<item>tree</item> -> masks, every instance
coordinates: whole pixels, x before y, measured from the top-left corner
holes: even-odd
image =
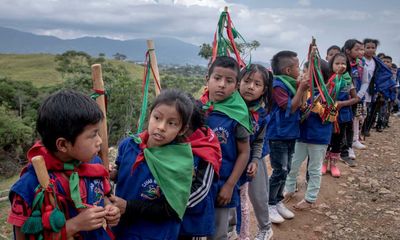
[[[128,57],[126,55],[122,54],[117,52],[117,53],[113,55],[113,56],[115,60],[123,61]]]
[[[253,42],[240,43],[236,43],[238,50],[243,57],[244,58],[245,58],[249,55],[252,50],[256,50],[260,45],[260,43],[256,40],[251,41]],[[200,47],[200,50],[198,54],[201,57],[207,60],[209,60],[212,56],[212,49],[211,45],[207,43],[203,43]]]

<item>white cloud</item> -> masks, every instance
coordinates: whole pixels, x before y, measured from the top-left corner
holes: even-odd
[[[41,34],[53,35],[63,38],[74,38],[84,36],[103,36],[115,39],[127,39],[159,36],[174,37],[199,45],[204,42],[211,42],[216,28],[219,15],[225,6],[229,4],[229,12],[238,31],[249,41],[258,40],[262,45],[253,54],[253,58],[263,60],[270,59],[277,51],[285,49],[297,51],[301,57],[305,56],[311,36],[315,36],[321,53],[325,53],[325,49],[334,44],[341,46],[347,38],[355,38],[361,39],[368,37],[380,38],[385,51],[394,55],[400,51],[399,37],[397,33],[400,28],[400,16],[395,8],[383,10],[358,10],[356,4],[351,4],[345,9],[336,9],[325,7],[315,7],[317,1],[312,4],[310,0],[299,0],[298,5],[306,7],[294,8],[286,3],[279,7],[262,7],[252,8],[246,5],[246,1],[236,1],[228,4],[223,0],[117,0],[89,0],[85,1],[75,0],[2,0],[0,4],[0,21],[1,25]]]

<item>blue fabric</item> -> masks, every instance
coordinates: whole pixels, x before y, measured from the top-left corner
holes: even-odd
[[[291,113],[291,102],[294,96],[291,92],[282,81],[277,78],[274,78],[273,87],[279,87],[283,89],[287,92],[288,96],[288,102],[286,110],[281,108],[274,101],[273,103],[271,113],[271,119],[267,131],[267,138],[270,140],[288,140],[295,139],[299,138],[300,134],[300,127],[299,129],[300,121],[300,110],[298,109],[293,113]]]
[[[362,84],[361,75],[358,69],[358,64],[356,64],[351,67],[351,76],[357,92],[360,90]]]
[[[250,136],[250,157],[248,163],[249,164],[252,158],[253,154],[253,144],[256,139],[256,138],[260,132],[260,128],[261,130],[267,123],[266,112],[264,108],[260,107],[257,111],[259,117],[257,123],[251,113],[251,121],[253,128],[254,133]],[[250,180],[252,179],[247,176],[247,166],[246,169],[242,174],[239,180],[239,184],[240,186],[247,182],[252,181]],[[265,144],[263,144],[263,152],[264,150]],[[263,153],[262,152],[261,157],[263,157]]]
[[[206,121],[208,126],[213,130],[218,137],[221,146],[222,156],[222,164],[220,170],[220,177],[217,183],[217,193],[220,190],[230,176],[232,172],[237,159],[236,133],[237,122],[226,115],[222,113],[214,111],[209,114]],[[234,187],[232,195],[231,202],[222,208],[229,208],[236,207],[238,203],[239,199],[239,187],[238,182]]]
[[[267,137],[267,131],[265,131],[264,143],[262,153],[262,158],[263,158],[267,155],[268,155],[270,151],[269,146],[269,139]],[[271,118],[271,116],[272,115],[268,114],[264,117],[266,118],[266,123],[267,129],[268,129]]]
[[[32,165],[30,165],[27,170],[15,184],[11,188],[9,197],[11,202],[13,197],[17,194],[21,196],[31,209],[33,204],[35,190],[39,183],[36,174]],[[104,206],[104,189],[102,181],[102,178],[84,178],[85,183],[86,187],[87,199],[86,203],[92,205],[100,206]],[[81,236],[85,239],[111,239],[108,234],[103,228],[96,229],[98,230],[80,232]],[[51,179],[55,179],[56,183],[57,191],[62,195],[66,197],[65,191],[62,187],[61,183],[57,179],[55,175],[50,172],[49,175]],[[67,210],[61,209],[62,212],[68,211],[69,218],[75,217],[78,213],[78,212],[74,205],[70,203]],[[93,159],[90,163],[95,163],[99,159]],[[82,196],[83,199],[86,196]]]
[[[352,121],[353,117],[353,113],[351,107],[352,106],[344,106],[346,107],[342,107],[339,111],[338,120],[339,123],[343,123],[347,122]],[[337,101],[346,101],[350,99],[350,93],[349,95],[350,88],[348,87],[344,87],[339,93],[338,98],[337,96]]]
[[[213,183],[207,195],[203,200],[193,207],[187,208],[181,224],[180,235],[185,236],[213,236],[215,229],[215,211],[214,204],[216,195],[217,187],[216,183]],[[203,160],[198,157],[199,156],[194,155],[194,167],[196,172],[199,162]]]
[[[138,165],[134,172],[132,172],[132,167],[136,160],[137,156],[141,151],[138,145],[134,142],[132,138],[125,138],[120,144],[116,163],[119,167],[117,179],[116,195],[126,200],[159,201],[163,193],[152,175],[146,162],[143,162]],[[113,229],[117,239],[177,239],[179,233],[180,223],[179,221],[173,219],[160,222],[154,222],[143,219],[138,219],[131,224],[119,221],[121,222]]]
[[[389,68],[379,59],[379,58],[375,57],[374,58],[376,64],[375,73],[374,71],[375,92],[381,92],[385,94],[386,94],[385,99],[389,98],[388,92],[385,90],[387,90],[395,86],[395,82],[392,78],[393,74]]]
[[[330,142],[332,132],[333,128],[333,124],[329,123],[323,124],[321,119],[319,115],[313,112],[311,112],[307,118],[301,123],[300,128],[300,136],[299,141],[301,142],[313,144],[329,144]]]

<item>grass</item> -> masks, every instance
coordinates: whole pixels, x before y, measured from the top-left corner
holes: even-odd
[[[55,55],[47,54],[0,54],[0,76],[5,76],[16,81],[30,81],[37,87],[53,85],[62,83],[61,74],[56,71],[57,65],[55,61]],[[132,63],[113,60],[106,60],[115,65],[122,65],[127,69],[132,79],[141,79],[143,75],[143,66],[137,65]]]
[[[31,81],[34,85],[38,87],[46,85],[53,85],[62,82],[61,75],[55,70],[56,66],[54,59],[56,55],[44,54],[0,54],[0,75],[5,76],[17,81]]]
[[[19,178],[19,174],[18,174],[14,176],[9,178],[0,177],[0,190],[10,189],[11,185],[15,183]]]

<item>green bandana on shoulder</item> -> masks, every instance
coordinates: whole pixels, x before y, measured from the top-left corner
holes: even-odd
[[[231,96],[227,98],[222,101],[216,102],[209,101],[205,104],[203,108],[206,109],[213,108],[213,111],[216,111],[221,112],[225,114],[229,117],[235,120],[244,127],[251,133],[253,131],[250,118],[249,112],[246,104],[242,97],[240,95],[238,91],[234,91],[234,92]]]
[[[144,155],[148,166],[153,176],[156,180],[171,207],[177,212],[178,216],[182,219],[189,199],[191,189],[193,170],[193,153],[190,144],[171,144],[160,147],[148,148],[144,148]]]
[[[289,76],[285,75],[275,75],[275,77],[279,78],[292,93],[294,95],[296,94],[297,84],[295,79]]]

